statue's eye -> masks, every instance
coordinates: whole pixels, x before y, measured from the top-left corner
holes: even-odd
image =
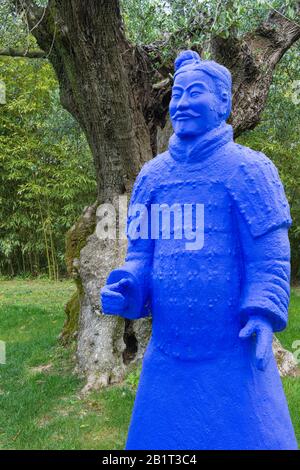
[[[172,96],[173,99],[179,99],[181,95],[178,93],[173,93]]]
[[[190,94],[191,97],[196,97],[200,95],[202,93],[199,91],[192,91]]]

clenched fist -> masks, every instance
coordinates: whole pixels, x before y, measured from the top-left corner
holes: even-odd
[[[263,317],[257,316],[251,316],[248,321],[244,328],[240,332],[239,337],[243,339],[248,338],[254,334],[256,335],[256,344],[255,359],[256,367],[260,370],[265,370],[271,356],[272,350],[273,329],[269,321]]]
[[[105,285],[101,290],[101,297],[102,309],[103,313],[108,314],[113,314],[122,316],[124,313],[128,304],[128,300],[129,292],[130,288],[133,287],[133,280],[128,278],[124,278],[119,281],[115,283]]]

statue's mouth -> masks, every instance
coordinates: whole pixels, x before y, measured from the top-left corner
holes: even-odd
[[[190,119],[193,117],[191,116],[179,116],[175,119],[179,121],[184,120]]]

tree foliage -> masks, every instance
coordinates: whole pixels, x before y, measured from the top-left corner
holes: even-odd
[[[290,237],[292,253],[292,270],[293,278],[299,280],[300,272],[300,161],[300,143],[299,139],[300,121],[300,60],[300,48],[297,44],[285,56],[278,67],[271,87],[267,104],[262,117],[261,124],[254,130],[243,135],[238,141],[263,152],[275,163],[279,170],[284,185],[291,209],[293,224],[290,230]]]
[[[240,38],[244,33],[255,29],[267,16],[271,8],[279,12],[283,12],[286,17],[293,21],[296,15],[294,7],[296,0],[241,0],[235,1],[228,0],[122,0],[123,17],[128,38],[136,44],[146,44],[165,39],[170,35],[174,35],[173,41],[167,45],[173,45],[175,49],[182,45],[182,37],[187,38],[186,47],[200,46],[208,56],[210,51],[206,49],[212,36],[217,36],[228,38],[231,33]],[[165,50],[166,55],[171,51]]]
[[[94,172],[90,153],[85,140],[78,126],[68,113],[63,110],[59,103],[57,84],[52,68],[48,62],[19,59],[2,58],[0,65],[0,76],[6,87],[6,104],[1,104],[0,127],[0,273],[13,275],[28,272],[35,274],[46,272],[50,278],[57,278],[60,272],[64,272],[64,234],[74,222],[84,207],[96,197]]]

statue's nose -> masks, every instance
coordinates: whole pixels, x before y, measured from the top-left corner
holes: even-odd
[[[177,106],[177,107],[179,110],[183,110],[189,107],[189,103],[187,93],[183,93],[183,94]]]

